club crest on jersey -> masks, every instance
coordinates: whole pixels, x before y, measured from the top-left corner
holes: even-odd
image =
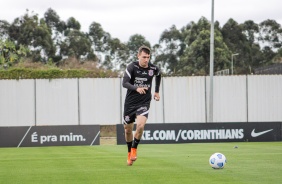
[[[149,70],[148,74],[150,75],[148,76],[153,76],[154,73],[153,70]]]

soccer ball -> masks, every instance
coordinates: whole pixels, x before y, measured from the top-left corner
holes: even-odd
[[[214,155],[213,153],[209,159],[209,164],[210,164],[212,168],[217,169],[223,169],[225,165],[227,162],[225,155],[224,155],[221,153],[214,153]]]

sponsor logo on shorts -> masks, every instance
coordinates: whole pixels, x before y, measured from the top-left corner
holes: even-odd
[[[141,107],[136,111],[139,111],[144,110],[142,111],[147,111],[147,107]]]
[[[125,116],[124,120],[127,122],[130,121],[130,117],[129,116]]]

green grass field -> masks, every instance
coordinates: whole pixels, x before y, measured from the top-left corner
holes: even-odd
[[[79,146],[67,147],[47,147],[25,148],[0,148],[0,184],[5,183],[9,184],[18,183],[34,183],[38,184],[47,183],[57,183],[61,184],[80,183],[91,183],[120,184],[132,183],[137,184],[142,183],[146,184],[189,183],[195,184],[230,183],[238,184],[241,183],[252,184],[266,183],[277,184],[282,182],[282,142],[271,142],[253,143],[248,142],[244,143],[209,143],[189,144],[139,145],[138,159],[133,166],[126,166],[127,149],[125,145]],[[224,169],[215,170],[210,167],[208,162],[210,155],[215,152],[222,152],[227,158],[227,163]],[[233,147],[237,145],[237,150]]]

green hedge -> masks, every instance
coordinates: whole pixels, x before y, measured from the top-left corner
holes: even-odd
[[[37,69],[17,68],[11,68],[13,69],[4,70],[0,70],[0,79],[44,79],[65,78],[96,78],[113,77],[117,77],[117,74],[113,72],[109,71],[100,71],[102,70],[97,71],[93,71],[80,69],[72,69],[68,70],[56,69],[57,68],[51,69]]]

